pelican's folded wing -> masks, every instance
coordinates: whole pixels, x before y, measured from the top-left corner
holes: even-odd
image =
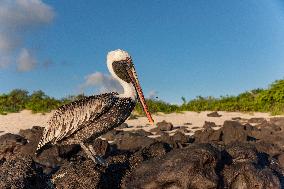
[[[49,142],[56,142],[61,140],[73,134],[84,127],[89,125],[91,123],[101,115],[111,108],[117,99],[114,93],[107,93],[103,94],[94,96],[86,97],[80,100],[75,101],[69,104],[62,106],[56,110],[48,122],[48,124],[44,131],[40,142],[39,142],[37,150]]]

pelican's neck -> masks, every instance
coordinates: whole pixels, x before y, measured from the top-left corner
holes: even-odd
[[[108,61],[107,66],[109,71],[114,79],[115,79],[120,83],[123,88],[123,93],[117,95],[118,97],[123,98],[130,98],[135,101],[136,101],[137,97],[137,93],[135,89],[135,88],[132,83],[128,83],[119,78],[115,73],[112,67],[112,63],[109,63]]]

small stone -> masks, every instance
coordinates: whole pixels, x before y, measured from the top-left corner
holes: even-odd
[[[157,125],[157,127],[162,131],[171,131],[173,128],[173,124],[169,122],[167,122],[164,120],[162,122],[158,122]]]
[[[221,115],[217,112],[215,111],[206,115],[209,117],[221,117],[223,115]]]
[[[187,123],[184,123],[184,125],[191,125],[193,124],[189,122],[185,122]]]

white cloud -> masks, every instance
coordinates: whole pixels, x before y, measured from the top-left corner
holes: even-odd
[[[52,8],[48,5],[42,2],[42,0],[0,0],[0,60],[3,59],[3,56],[13,56],[20,51],[18,59],[22,59],[23,54],[28,54],[30,55],[23,43],[26,39],[26,34],[33,31],[38,28],[52,22],[55,14]],[[0,62],[0,66],[4,64],[2,60],[2,63]],[[38,62],[33,58],[34,63]],[[28,68],[30,66],[24,66],[24,68]],[[28,69],[19,69],[22,70],[30,70]],[[24,48],[25,50],[20,50]],[[23,65],[28,65],[27,63]],[[11,61],[7,61],[10,63]]]
[[[85,77],[85,82],[81,85],[80,86],[81,91],[85,90],[86,88],[93,87],[98,87],[99,91],[102,92],[112,92],[114,91],[118,92],[122,92],[123,90],[120,84],[114,79],[109,75],[104,74],[100,72],[95,72]]]
[[[17,70],[20,72],[24,72],[32,70],[36,66],[37,62],[37,61],[33,55],[31,55],[31,53],[26,49],[22,49],[19,56],[17,60]]]
[[[0,24],[6,28],[7,29],[20,29],[20,30],[48,23],[52,21],[54,17],[54,13],[52,8],[40,0],[1,0],[0,3]]]

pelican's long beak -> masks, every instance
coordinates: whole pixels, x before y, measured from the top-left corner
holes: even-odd
[[[150,111],[149,113],[148,107],[146,103],[142,89],[139,82],[137,74],[133,65],[131,59],[128,60],[130,66],[128,70],[127,68],[127,71],[136,90],[139,98],[139,100],[148,119],[150,123],[150,124],[154,126],[154,121],[152,117]]]

